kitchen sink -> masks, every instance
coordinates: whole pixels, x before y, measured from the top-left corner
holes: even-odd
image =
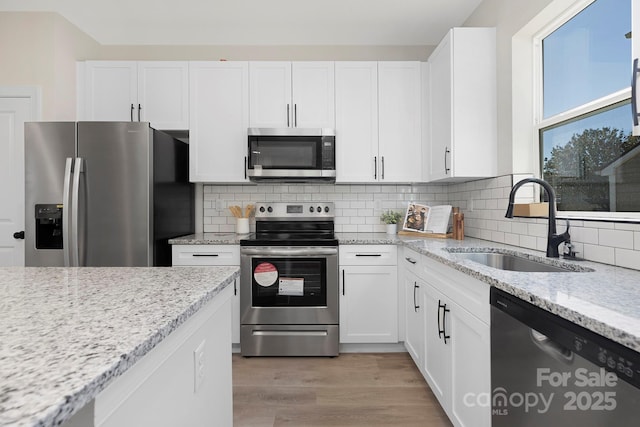
[[[555,273],[578,272],[588,272],[593,271],[592,269],[555,260],[548,260],[544,258],[523,254],[494,251],[471,251],[449,250],[449,252],[454,253],[458,258],[482,264],[489,267],[504,270],[520,272],[550,272]]]

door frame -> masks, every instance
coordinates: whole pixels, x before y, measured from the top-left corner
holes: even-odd
[[[41,88],[33,86],[0,86],[0,99],[26,99],[28,103],[28,115],[27,120],[32,121],[40,120],[42,115],[41,104]],[[21,222],[24,228],[24,210],[23,210]],[[24,266],[24,257],[22,257],[23,261],[22,260]],[[24,177],[22,177],[22,178],[24,182]]]

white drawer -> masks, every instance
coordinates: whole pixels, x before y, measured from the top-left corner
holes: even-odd
[[[397,265],[397,247],[394,245],[344,245],[339,247],[339,265]]]
[[[239,245],[172,245],[172,266],[217,266],[240,265],[240,250]]]
[[[462,307],[485,323],[489,324],[490,320],[490,285],[432,259],[424,255],[422,261],[422,271],[420,277]]]
[[[415,251],[406,247],[405,247],[401,249],[402,251],[402,256],[399,261],[400,264],[399,267],[405,269],[405,271],[409,271],[418,277],[420,274],[420,270],[422,259],[422,255]]]

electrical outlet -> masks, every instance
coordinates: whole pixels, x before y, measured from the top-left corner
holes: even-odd
[[[205,360],[205,341],[203,340],[194,351],[194,393],[197,393],[205,379],[205,369],[206,365]]]
[[[468,203],[467,209],[469,212],[473,212],[474,208],[474,199],[470,199]]]
[[[219,199],[216,199],[215,202],[215,209],[218,211],[222,211],[224,208],[223,204],[223,200]]]

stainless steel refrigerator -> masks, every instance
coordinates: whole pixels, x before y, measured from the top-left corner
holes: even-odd
[[[25,124],[25,199],[26,203],[25,238],[25,265],[30,266],[154,266],[171,265],[171,250],[168,239],[194,232],[194,189],[188,178],[188,145],[163,132],[150,128],[149,123],[139,122],[30,122]]]

